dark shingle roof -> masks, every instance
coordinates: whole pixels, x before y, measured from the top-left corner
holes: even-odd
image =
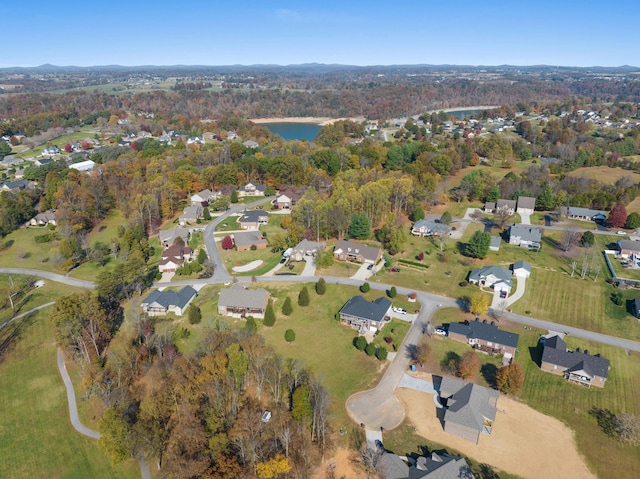
[[[512,282],[511,277],[512,275],[510,271],[503,267],[497,266],[485,266],[485,267],[477,269],[472,270],[469,276],[469,280],[478,281],[484,279],[491,275],[492,275],[511,286]]]
[[[240,218],[240,223],[255,223],[259,222],[260,218],[268,217],[268,213],[260,210],[248,210],[243,212],[243,214]]]
[[[144,304],[150,304],[155,302],[166,308],[173,306],[177,306],[183,308],[191,299],[196,294],[196,290],[190,286],[186,286],[177,292],[169,290],[162,291],[156,290],[152,291],[143,301]]]
[[[517,201],[517,207],[519,208],[532,209],[532,211],[535,207],[536,198],[532,197],[522,196],[520,196]]]
[[[508,332],[500,330],[497,326],[489,323],[485,323],[478,320],[473,320],[467,325],[463,323],[451,323],[449,327],[449,332],[451,332],[463,335],[469,338],[473,338],[492,342],[512,347],[517,347],[519,336],[518,334]]]
[[[267,244],[266,238],[265,240],[259,231],[249,231],[247,232],[240,232],[234,233],[233,238],[236,246],[241,247],[254,245],[259,246],[257,245]]]
[[[514,263],[512,269],[514,270],[522,268],[529,272],[533,271],[531,266],[528,262],[521,260]]]
[[[539,229],[534,227],[530,227],[525,225],[513,224],[509,229],[509,235],[520,237],[524,241],[541,242],[541,233]]]
[[[578,371],[583,370],[593,376],[598,376],[607,379],[610,361],[602,356],[595,356],[587,354],[583,352],[569,352],[566,347],[566,343],[557,336],[555,336],[546,340],[543,349],[542,358],[542,362],[548,363],[563,367],[569,371]]]
[[[354,296],[344,305],[340,311],[340,313],[372,321],[382,321],[391,306],[391,302],[387,298],[381,297],[374,301],[370,302],[361,296]]]

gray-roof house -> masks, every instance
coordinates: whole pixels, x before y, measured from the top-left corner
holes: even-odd
[[[515,213],[516,207],[516,201],[514,200],[499,199],[496,204],[496,210],[504,211],[505,212],[512,215]]]
[[[618,245],[619,255],[623,258],[630,258],[635,259],[640,257],[640,241],[628,240],[619,240]]]
[[[411,229],[411,234],[422,237],[427,236],[442,236],[447,235],[451,232],[451,228],[449,225],[431,220],[424,219],[416,222]]]
[[[0,190],[16,192],[20,190],[23,190],[31,186],[30,182],[26,180],[16,180],[12,181],[5,181],[0,184]]]
[[[380,248],[372,247],[357,242],[344,240],[339,240],[334,248],[334,258],[339,261],[344,261],[375,264],[382,258],[383,252]]]
[[[142,301],[141,306],[144,312],[151,316],[159,316],[171,313],[181,316],[189,305],[192,300],[197,294],[195,289],[190,286],[186,286],[177,292],[169,290],[162,291],[154,290]]]
[[[487,353],[493,355],[502,353],[506,363],[514,357],[520,335],[501,330],[492,322],[490,323],[486,320],[480,321],[477,317],[476,320],[465,323],[450,323],[448,334],[450,339],[468,344],[473,348]]]
[[[215,201],[217,198],[217,194],[208,189],[206,189],[199,192],[195,193],[191,196],[190,201],[192,206],[206,206],[211,201]]]
[[[377,471],[381,473],[385,479],[474,479],[474,476],[464,458],[443,453],[438,454],[434,452],[428,457],[422,456],[418,457],[414,464],[409,465],[402,460],[398,455],[391,453],[385,451],[380,457],[376,467]]]
[[[326,242],[316,242],[304,239],[290,251],[289,256],[290,261],[303,261],[305,256],[310,256],[315,257],[319,253],[324,250],[326,246]]]
[[[589,387],[593,386],[600,387],[604,387],[610,367],[609,360],[599,355],[591,355],[588,350],[582,351],[578,348],[574,351],[570,351],[563,339],[556,335],[546,339],[544,343],[540,366],[542,370],[559,375],[572,382]]]
[[[530,275],[532,270],[532,266],[526,261],[521,260],[516,262],[512,264],[512,269],[514,276],[523,277],[528,278]]]
[[[244,318],[248,316],[252,316],[258,318],[263,318],[267,307],[270,296],[269,292],[262,288],[251,290],[237,284],[231,287],[221,290],[218,301],[218,314],[225,316],[229,316],[237,318]]]
[[[498,236],[491,236],[491,239],[489,249],[492,251],[499,251],[501,243],[501,238]]]
[[[198,219],[202,216],[203,210],[202,205],[198,205],[194,206],[189,206],[184,209],[182,214],[179,218],[179,225],[184,226],[188,223],[196,223]]]
[[[479,440],[480,434],[491,434],[496,415],[496,406],[499,395],[498,391],[490,389],[458,379],[443,376],[439,393],[441,400],[445,405],[444,426],[445,431],[477,444]]]
[[[238,232],[233,234],[233,238],[235,246],[237,251],[243,251],[250,250],[252,246],[256,247],[253,249],[265,249],[268,245],[267,240],[263,237],[261,232],[257,230],[252,231]]]
[[[484,206],[483,208],[485,212],[489,213],[493,213],[496,208],[496,203],[494,202],[485,202]]]
[[[537,228],[525,225],[514,224],[509,227],[508,233],[509,239],[509,244],[517,245],[525,248],[534,249],[540,248],[542,235],[539,229]]]
[[[497,266],[486,266],[482,268],[472,270],[469,276],[469,283],[476,284],[486,287],[492,287],[494,290],[510,292],[512,285],[512,275],[510,271],[503,267]]]
[[[576,207],[567,207],[565,212],[567,217],[573,219],[587,221],[602,221],[606,220],[607,215],[605,210],[596,210],[588,208]]]
[[[262,185],[250,182],[245,185],[237,190],[238,195],[239,197],[250,196],[265,196],[266,187]]]
[[[268,223],[268,213],[262,210],[246,210],[240,217],[238,221],[242,229],[258,230],[259,226]]]
[[[190,236],[190,230],[187,228],[177,228],[169,230],[159,230],[159,239],[160,243],[165,247],[163,248],[168,248],[173,245],[175,241],[178,237],[183,240],[184,244],[188,243]]]
[[[517,206],[516,213],[532,214],[535,209],[536,198],[524,196],[519,196],[517,202]]]
[[[361,296],[357,295],[348,300],[339,312],[341,323],[348,325],[362,333],[369,331],[379,331],[382,327],[384,320],[388,315],[389,310],[391,307],[391,303],[387,298],[382,297],[370,302]]]
[[[56,218],[55,213],[51,212],[40,213],[30,220],[30,224],[33,226],[44,226],[49,224],[56,225]]]

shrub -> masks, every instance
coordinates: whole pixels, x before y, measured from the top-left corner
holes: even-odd
[[[613,303],[619,306],[623,304],[624,304],[624,296],[622,292],[618,291],[617,292],[613,292],[611,295],[611,299]]]
[[[496,374],[496,384],[498,389],[505,394],[510,393],[517,393],[521,390],[524,380],[524,374],[521,367],[518,364],[514,363],[509,365],[501,367]]]
[[[365,349],[367,345],[367,341],[365,337],[363,336],[359,336],[354,339],[354,344],[356,348],[357,349],[361,351]]]
[[[44,235],[38,235],[34,237],[34,239],[35,243],[39,244],[46,243],[52,241],[54,235],[50,234],[46,234]]]
[[[221,245],[224,251],[225,250],[229,250],[234,248],[234,243],[232,237],[228,235],[223,238]]]
[[[291,329],[287,329],[284,336],[286,341],[289,343],[295,341],[296,335],[295,337],[295,332]]]
[[[326,282],[324,278],[320,278],[316,283],[315,288],[317,294],[320,295],[324,295],[326,292]]]
[[[392,286],[390,290],[388,292],[388,296],[393,299],[394,298],[397,296],[397,291],[395,286]]]
[[[459,286],[464,287],[468,286],[468,282],[465,280],[461,282],[460,281]]]
[[[202,265],[207,259],[207,254],[205,248],[201,248],[198,253],[197,260],[200,265]]]
[[[254,244],[253,244],[250,246],[250,250],[253,251],[257,250],[257,246]]]
[[[376,349],[376,357],[381,361],[386,360],[388,355],[388,351],[386,348],[380,347]]]
[[[393,338],[388,336],[384,338],[384,340],[387,344],[391,344],[393,342]]]
[[[466,351],[460,359],[457,366],[457,370],[458,376],[464,379],[474,376],[478,371],[481,365],[481,361],[477,353],[473,351]]]
[[[368,282],[364,282],[359,288],[362,293],[366,293],[370,291],[370,286]]]
[[[424,252],[420,252],[418,256],[418,260],[421,261],[423,261],[425,256]]]
[[[245,326],[246,330],[254,334],[257,330],[257,324],[253,316],[247,316],[246,320],[246,324]]]
[[[284,303],[282,307],[282,313],[287,316],[291,315],[293,311],[292,302],[290,297],[287,297],[284,302]]]
[[[370,344],[367,344],[364,351],[369,356],[374,356],[376,352],[376,348],[374,344],[372,343],[368,343]]]
[[[198,324],[200,323],[202,318],[202,314],[200,309],[199,307],[194,305],[195,304],[191,304],[188,308],[188,320],[190,324]]]
[[[310,298],[309,293],[305,285],[301,290],[298,297],[298,302],[299,306],[305,307],[309,305],[310,303]]]

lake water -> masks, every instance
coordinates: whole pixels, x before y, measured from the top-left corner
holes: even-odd
[[[477,110],[473,110],[451,111],[445,111],[446,114],[460,120],[464,120],[465,116],[470,116],[478,114],[478,113],[483,110],[479,110],[475,109]]]
[[[316,137],[321,127],[320,125],[313,123],[276,122],[271,123],[264,123],[261,125],[269,129],[272,133],[280,135],[284,140],[300,140],[305,139],[311,141]]]

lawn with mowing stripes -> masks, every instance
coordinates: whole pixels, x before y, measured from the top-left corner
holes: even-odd
[[[0,453],[3,459],[0,463],[0,477],[13,479],[43,477],[62,478],[137,478],[140,474],[137,464],[131,460],[112,468],[109,460],[97,446],[96,441],[82,436],[73,429],[70,422],[65,390],[56,365],[56,348],[53,327],[45,311],[26,319],[20,320],[0,332],[3,344],[8,335],[15,334],[8,349],[2,356],[0,364],[0,407],[3,412],[0,416]]]

